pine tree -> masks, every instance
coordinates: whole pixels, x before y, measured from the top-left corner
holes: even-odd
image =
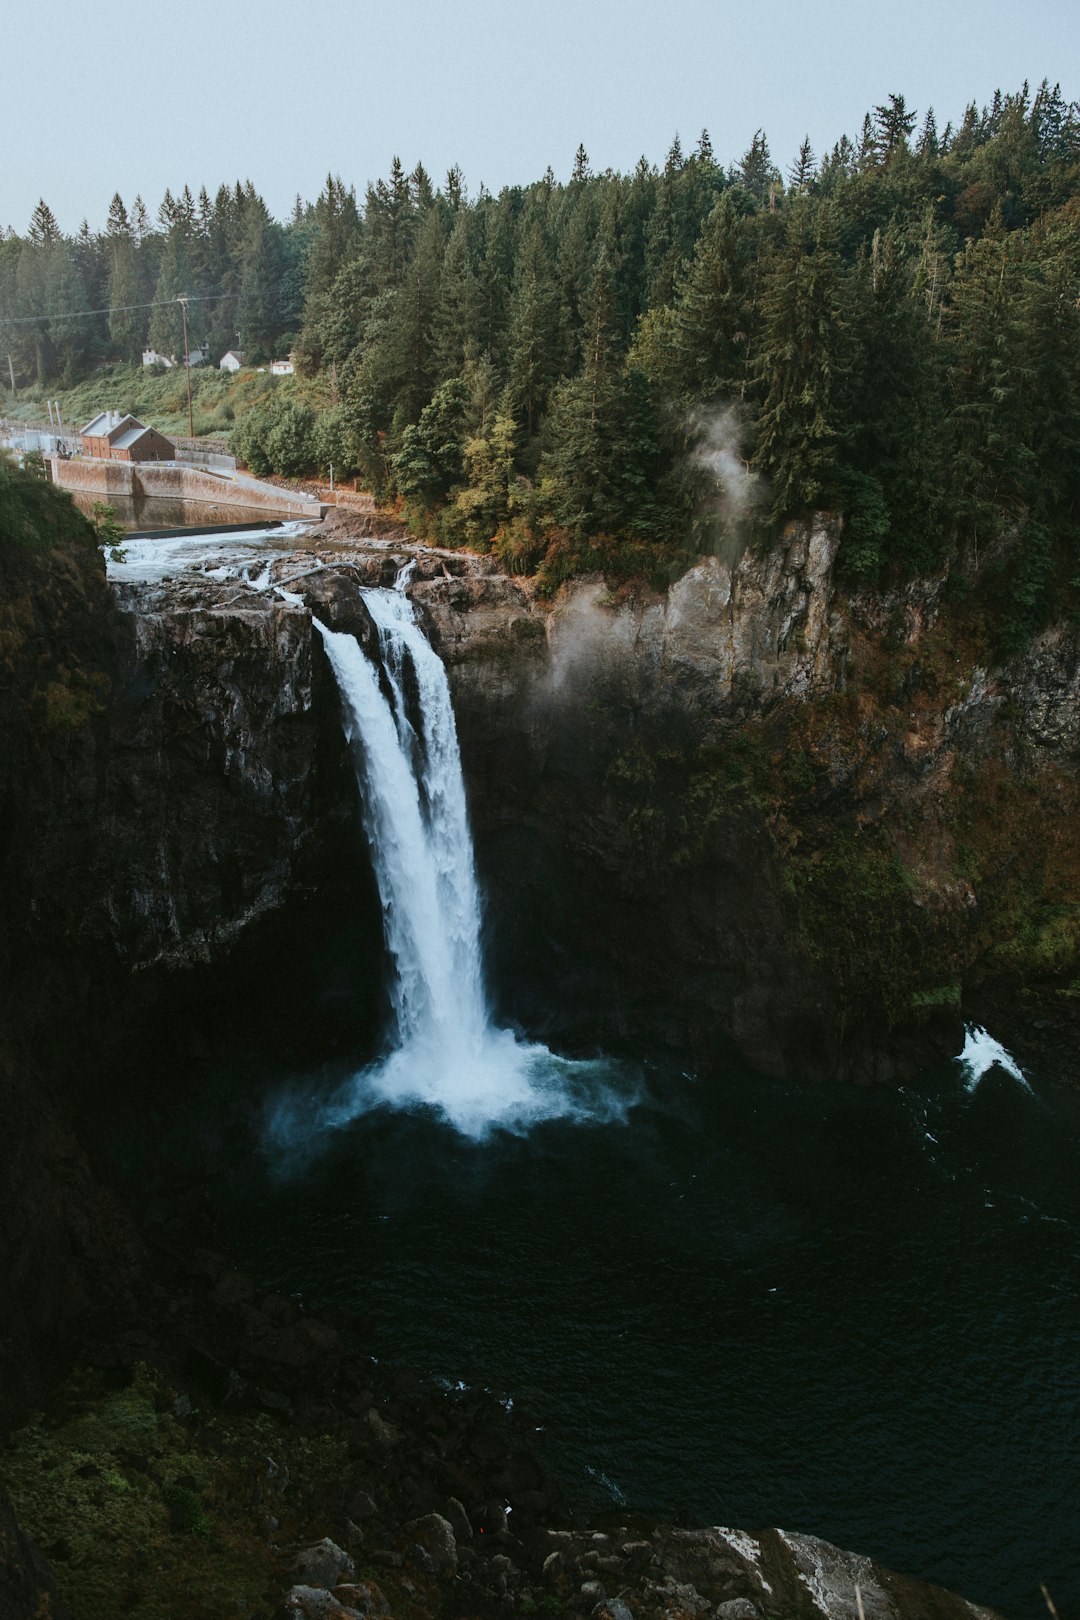
[[[532,440],[554,371],[558,324],[557,296],[550,262],[539,223],[534,223],[526,239],[517,265],[508,336],[508,396],[518,420],[523,422],[527,439]]]
[[[779,175],[772,163],[767,140],[764,131],[759,129],[754,135],[750,147],[743,156],[734,177],[750,194],[760,201],[765,201],[779,181]]]
[[[473,266],[471,234],[471,215],[463,208],[456,213],[443,261],[438,296],[432,322],[432,341],[436,372],[441,379],[460,376],[467,358],[479,352],[483,304],[481,289]]]
[[[790,186],[796,192],[801,192],[809,189],[814,177],[816,163],[808,135],[801,144],[797,158],[788,175]]]
[[[835,474],[839,441],[845,424],[838,420],[836,385],[846,369],[848,332],[843,267],[833,241],[831,206],[824,203],[813,220],[805,197],[792,209],[782,247],[770,266],[763,294],[761,344],[754,367],[755,392],[759,401],[754,465],[769,479],[777,518],[812,507],[826,496]]]
[[[191,292],[191,269],[186,238],[181,224],[177,221],[168,232],[162,258],[149,326],[148,343],[161,355],[179,360],[183,358],[183,322],[178,297]]]
[[[908,111],[904,96],[893,93],[888,96],[888,104],[875,107],[873,123],[872,146],[876,160],[886,167],[899,153],[907,151],[907,143],[915,125],[917,113]]]
[[[433,205],[435,194],[430,178],[422,163],[418,163],[409,177],[409,186],[412,206],[419,215],[423,215]]]
[[[43,199],[39,200],[32,213],[28,230],[28,239],[35,247],[50,249],[54,247],[60,242],[61,234],[55,215]]]
[[[672,341],[682,388],[697,399],[721,394],[729,398],[743,391],[749,316],[749,288],[744,229],[729,195],[724,196],[713,210],[698,245],[695,258],[682,283],[676,307]]]
[[[119,194],[115,194],[110,205],[107,228],[107,284],[106,301],[109,306],[108,332],[122,358],[133,361],[139,357],[147,324],[147,311],[133,307],[143,302],[136,263],[136,248],[127,212]]]
[[[465,180],[460,166],[455,164],[448,170],[445,185],[445,191],[447,203],[452,210],[457,211],[466,200]]]
[[[1025,301],[1021,237],[1006,232],[1000,208],[996,208],[981,239],[968,245],[952,285],[945,332],[950,363],[950,469],[953,478],[957,516],[966,532],[980,544],[998,531],[1005,516],[1023,509],[1028,488],[1024,398],[1030,391],[1027,376],[1031,362],[1021,316]]]
[[[280,297],[282,274],[281,230],[271,219],[262,199],[253,194],[245,200],[243,235],[240,250],[240,283],[236,311],[236,317],[243,347],[251,359],[258,361],[272,359],[277,338],[282,328]]]
[[[927,110],[916,148],[919,158],[930,159],[936,157],[940,150],[934,111],[932,107]]]
[[[435,371],[432,337],[445,244],[444,223],[440,211],[431,208],[420,225],[412,255],[401,285],[392,295],[391,315],[386,334],[387,360],[394,383],[393,406],[407,421],[415,422],[432,393]]]

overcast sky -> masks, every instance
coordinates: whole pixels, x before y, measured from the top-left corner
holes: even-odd
[[[66,231],[76,230],[83,216],[100,229],[114,190],[130,202],[138,191],[153,212],[165,190],[249,177],[280,218],[297,192],[313,199],[330,170],[358,188],[387,172],[394,153],[410,168],[421,160],[437,182],[458,161],[471,193],[538,178],[549,163],[565,179],[581,141],[595,170],[631,168],[641,154],[660,164],[677,130],[688,152],[707,126],[718,162],[738,160],[759,125],[765,129],[775,161],[786,170],[806,133],[818,155],[845,133],[857,136],[865,111],[899,90],[920,115],[933,104],[940,126],[1001,88],[1059,80],[1067,100],[1080,96],[1080,0],[663,0],[444,0],[184,0],[180,6],[89,6],[82,0],[53,0],[5,24],[0,127],[0,223],[24,231],[37,198],[44,195]]]

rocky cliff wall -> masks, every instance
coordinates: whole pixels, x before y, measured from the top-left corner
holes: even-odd
[[[451,670],[504,986],[535,986],[520,1011],[532,1021],[554,1006],[580,1024],[586,1007],[605,1008],[614,1029],[645,1029],[712,1062],[730,1038],[753,1064],[792,1076],[891,1079],[959,1045],[963,1012],[992,993],[1008,1005],[1046,987],[1054,1017],[1067,1018],[1080,947],[1080,868],[1070,828],[1079,805],[1077,766],[1080,639],[1072,626],[1047,629],[1022,655],[996,662],[976,604],[951,605],[938,578],[886,593],[839,594],[834,578],[838,530],[827,521],[792,528],[772,554],[705,559],[663,597],[625,602],[589,580],[569,585],[552,604],[537,603],[527,583],[495,578],[422,578],[411,589]]]
[[[58,1252],[36,1283],[35,1256],[74,1223],[49,1216],[90,1174],[54,1097],[76,1098],[137,1043],[166,984],[182,1013],[175,1028],[195,1030],[195,1010],[241,946],[258,974],[261,930],[332,893],[368,908],[371,1019],[378,1009],[379,915],[361,873],[342,878],[345,848],[360,851],[352,773],[340,737],[336,691],[309,619],[312,607],[333,625],[368,635],[359,586],[392,581],[406,557],[416,563],[409,590],[451,672],[488,915],[489,967],[502,1013],[568,1044],[657,1041],[709,1068],[732,1046],[765,1070],[799,1077],[891,1078],[958,1044],[963,1009],[987,994],[1048,985],[1055,1016],[1068,1014],[1080,940],[1080,859],[1076,846],[1080,633],[1058,625],[1009,662],[997,664],[932,588],[840,602],[832,578],[837,535],[829,523],[793,530],[775,555],[705,560],[664,597],[623,602],[584,580],[550,603],[480,559],[414,549],[397,537],[350,536],[340,522],[273,564],[292,599],[233,577],[191,576],[112,592],[84,561],[55,557],[35,581],[10,582],[4,648],[19,703],[9,707],[2,811],[4,902],[0,940],[10,993],[4,1051],[14,1142],[36,1141],[29,1156],[12,1150],[8,1174],[23,1207],[12,1265],[30,1316],[5,1321],[9,1362],[34,1368],[17,1347],[78,1312],[85,1256]],[[121,1218],[105,1198],[85,1232],[115,1252]]]
[[[931,590],[839,604],[832,585],[833,530],[793,530],[777,557],[704,562],[663,600],[613,601],[594,581],[577,584],[553,605],[475,559],[420,553],[411,591],[451,669],[490,919],[495,979],[510,1010],[588,1043],[599,1035],[662,1040],[710,1065],[731,1040],[750,1058],[781,1073],[890,1078],[948,1037],[970,988],[1045,974],[1068,989],[1076,954],[1076,727],[1080,709],[1080,636],[1065,626],[1047,632],[1021,657],[997,666]],[[334,625],[367,634],[358,585],[390,582],[410,547],[341,537],[274,565],[308,607],[235,579],[197,578],[110,594],[90,553],[54,555],[3,581],[0,656],[11,701],[0,720],[7,771],[0,800],[0,961],[9,989],[0,1036],[0,1237],[5,1295],[0,1321],[0,1418],[36,1398],[92,1320],[97,1347],[122,1334],[124,1365],[159,1351],[170,1329],[168,1290],[153,1288],[144,1237],[92,1168],[73,1125],[88,1094],[108,1095],[114,1058],[140,1051],[165,985],[185,985],[189,1014],[248,942],[258,966],[261,930],[304,898],[326,896],[337,880],[331,833],[351,828],[354,806],[331,682],[308,619],[310,605]],[[568,1541],[527,1577],[576,1608],[599,1600],[582,1549]],[[49,1582],[0,1502],[0,1546],[12,1581],[36,1600]],[[258,1380],[255,1398],[280,1417],[310,1374],[305,1363],[287,1394]],[[180,1311],[194,1344],[221,1302],[196,1306],[186,1299]],[[204,1348],[201,1374],[231,1399],[229,1366]],[[141,1075],[147,1103],[162,1074],[149,1046]],[[523,1564],[509,1554],[492,1579],[523,1580]],[[280,1304],[247,1310],[263,1332]],[[677,1559],[663,1578],[695,1585]]]

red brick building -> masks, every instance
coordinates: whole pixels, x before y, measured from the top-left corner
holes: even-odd
[[[108,411],[100,414],[81,430],[83,453],[92,457],[130,462],[170,461],[176,458],[174,444],[156,430],[141,423],[133,416]]]

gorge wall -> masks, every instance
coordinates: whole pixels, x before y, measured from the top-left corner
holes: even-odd
[[[661,599],[613,600],[599,582],[577,582],[552,606],[537,605],[527,585],[505,580],[426,580],[412,591],[452,671],[481,859],[512,980],[544,987],[527,1016],[550,1006],[608,1008],[615,1034],[627,1020],[710,1064],[730,1039],[755,1066],[799,1078],[891,1079],[959,1047],[961,1016],[991,997],[1017,1007],[1042,984],[1051,987],[1052,1016],[1067,1018],[1077,966],[1080,878],[1071,820],[1076,810],[1080,639],[1074,626],[1053,626],[1013,659],[995,659],[977,615],[949,601],[944,578],[885,593],[840,593],[833,578],[839,532],[824,521],[791,529],[770,555],[705,559]]]
[[[129,1364],[171,1335],[212,1340],[207,1306],[173,1305],[144,1228],[112,1191],[94,1140],[94,1118],[145,1112],[196,1063],[209,1017],[285,1028],[314,944],[333,915],[357,917],[367,984],[350,984],[349,1049],[377,1033],[382,975],[380,918],[356,825],[355,785],[340,733],[336,692],[309,618],[371,638],[359,586],[390,583],[412,557],[410,593],[451,673],[489,921],[489,965],[503,1013],[569,1046],[643,1041],[691,1055],[706,1074],[732,1045],[761,1068],[801,1078],[893,1079],[938,1052],[956,1052],[961,1013],[987,995],[1043,987],[1039,1010],[1065,1019],[1073,1003],[1080,894],[1071,819],[1077,807],[1080,636],[1057,625],[1008,662],[985,659],[986,641],[936,582],[889,595],[840,597],[833,580],[837,533],[828,522],[792,529],[772,555],[706,559],[665,596],[611,597],[598,581],[579,581],[552,603],[480,560],[352,532],[348,522],[329,525],[257,571],[228,568],[109,588],[86,541],[3,557],[0,664],[10,699],[0,719],[6,773],[0,798],[0,962],[9,991],[0,1020],[2,1321],[0,1325],[0,1422],[11,1423],[80,1349]],[[239,1315],[228,1350],[198,1351],[227,1394],[230,1365],[265,1380],[252,1335],[269,1333],[263,1311],[215,1264],[208,1287]],[[0,1501],[3,1550],[30,1599],[48,1585]],[[335,1330],[289,1322],[287,1355],[308,1354]],[[287,1392],[265,1395],[276,1412],[314,1377],[301,1358]]]

